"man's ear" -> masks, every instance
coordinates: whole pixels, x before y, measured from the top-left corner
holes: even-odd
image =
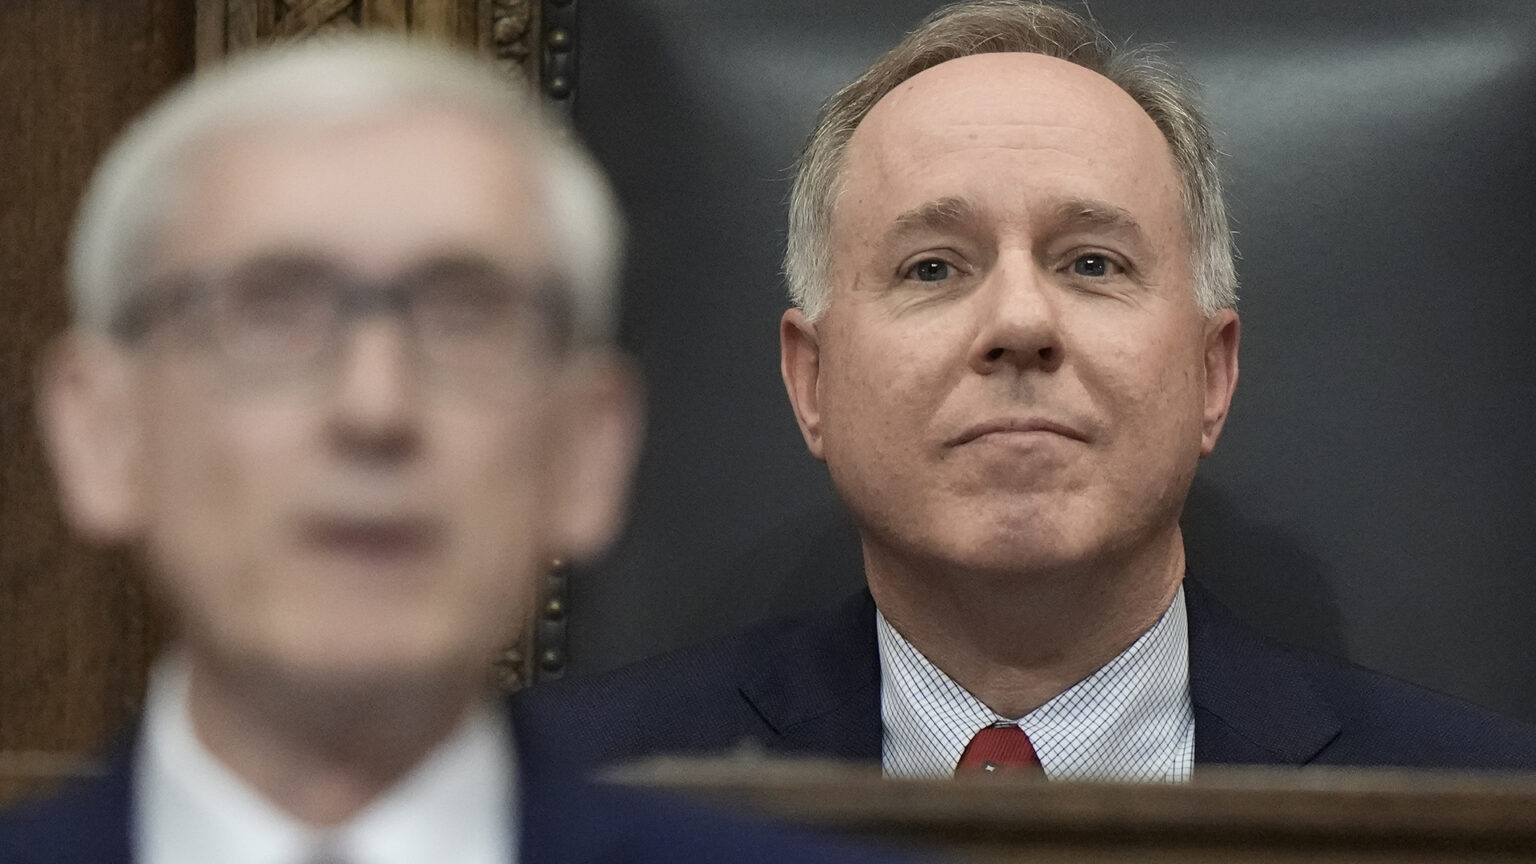
[[[808,449],[818,459],[824,460],[819,392],[820,388],[820,346],[816,326],[808,320],[800,308],[791,308],[782,315],[780,330],[781,360],[781,374],[797,421]]]
[[[1227,308],[1208,318],[1205,326],[1204,349],[1205,381],[1205,404],[1202,427],[1201,456],[1209,455],[1214,449],[1227,417],[1239,375],[1240,320],[1235,310]]]
[[[577,359],[567,371],[567,383],[560,397],[568,400],[561,440],[557,442],[560,470],[557,474],[551,551],[578,561],[588,561],[600,554],[611,544],[624,522],[630,484],[644,433],[643,387],[637,370],[616,352],[596,351]]]
[[[58,482],[61,507],[70,526],[88,539],[102,543],[119,543],[134,539],[142,527],[142,491],[138,484],[140,448],[139,414],[130,385],[132,360],[106,336],[70,331],[59,338],[46,352],[37,377],[37,402],[40,431]]]

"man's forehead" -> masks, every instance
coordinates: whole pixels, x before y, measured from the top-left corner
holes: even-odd
[[[1123,89],[1099,73],[1064,59],[1026,52],[992,52],[961,57],[935,65],[907,79],[875,104],[865,119],[865,124],[881,124],[886,116],[905,117],[916,111],[938,111],[933,119],[991,118],[999,122],[1022,122],[1047,119],[1067,111],[1088,111],[1133,126],[1152,121]]]
[[[475,118],[452,112],[421,109],[391,111],[339,121],[297,119],[215,135],[192,159],[157,252],[156,262],[165,268],[218,266],[287,247],[327,252],[359,269],[386,271],[409,265],[417,257],[446,250],[479,251],[510,266],[545,266],[549,245],[540,180],[526,142]]]
[[[986,170],[969,170],[1001,156],[1041,170],[1028,175],[1031,183],[1058,201],[1087,197],[1127,205],[1138,200],[1153,201],[1176,195],[1177,175],[1166,139],[1145,111],[1120,87],[1096,72],[1061,59],[1026,53],[991,53],[961,58],[934,66],[903,83],[874,106],[851,138],[844,161],[844,192],[868,203],[864,193],[876,193],[895,215],[939,196],[967,193],[945,185],[959,177],[984,187],[990,183]]]

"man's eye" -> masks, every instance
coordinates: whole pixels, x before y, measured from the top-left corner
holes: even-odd
[[[1101,278],[1112,275],[1118,270],[1117,266],[1104,255],[1094,254],[1086,254],[1078,257],[1073,261],[1072,272],[1076,275],[1094,278]]]
[[[926,259],[913,266],[907,273],[907,278],[917,279],[917,281],[934,282],[945,280],[951,276],[951,266],[946,262],[939,259]]]
[[[480,284],[456,284],[447,282],[421,287],[413,301],[413,313],[419,327],[437,336],[458,338],[481,334],[504,334],[513,329],[522,310],[512,292],[504,288]]]

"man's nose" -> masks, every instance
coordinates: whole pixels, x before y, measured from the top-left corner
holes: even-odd
[[[969,355],[971,367],[981,375],[1007,369],[1037,368],[1050,372],[1060,367],[1063,357],[1058,305],[1060,298],[1050,282],[1050,275],[1040,269],[1029,255],[1019,254],[1001,257],[976,295],[977,334]]]
[[[406,327],[397,316],[370,315],[356,320],[341,330],[328,411],[336,442],[354,456],[387,460],[398,459],[417,444],[418,430],[416,425],[421,389]]]

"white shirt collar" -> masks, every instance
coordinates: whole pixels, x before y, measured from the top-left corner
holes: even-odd
[[[342,827],[324,832],[296,820],[257,793],[204,748],[192,728],[188,705],[188,668],[184,660],[171,654],[157,664],[151,677],[136,775],[136,860],[150,864],[305,864],[323,847],[350,864],[416,864],[445,861],[467,864],[510,864],[515,861],[515,765],[508,724],[490,708],[475,711],[404,778]]]
[[[1188,627],[1182,586],[1162,618],[1127,649],[1091,675],[1020,719],[999,717],[930,662],[877,612],[877,629],[882,681],[883,767],[887,777],[948,777],[973,734],[983,727],[1000,722],[1015,723],[1029,735],[1048,777],[1059,779],[1188,781],[1193,765],[1194,719],[1189,696]]]

